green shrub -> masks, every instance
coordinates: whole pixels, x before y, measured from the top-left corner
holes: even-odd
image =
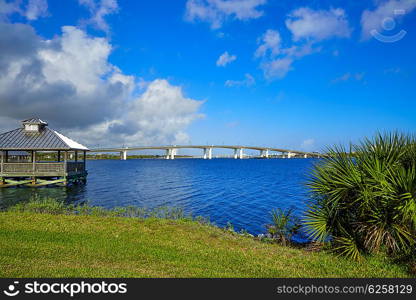
[[[224,229],[225,230],[232,233],[235,233],[234,225],[230,222],[227,222],[227,223]]]
[[[6,211],[17,212],[28,212],[54,214],[69,214],[86,215],[108,217],[120,217],[143,218],[155,218],[179,220],[187,220],[192,219],[191,215],[187,216],[182,208],[159,207],[151,209],[131,206],[123,207],[117,207],[110,209],[98,206],[93,206],[86,204],[78,205],[66,204],[62,201],[51,198],[41,198],[36,197],[26,202],[20,202],[5,209]]]
[[[32,212],[39,213],[60,214],[66,214],[71,213],[74,207],[71,205],[65,205],[64,202],[60,201],[50,198],[35,198],[30,201],[26,202],[20,202],[8,208],[9,211],[20,212]]]
[[[342,147],[336,147],[329,149],[328,154],[315,168],[308,184],[311,190],[313,200],[304,220],[307,230],[312,238],[321,241],[330,241],[334,249],[346,256],[358,260],[363,253],[373,253],[383,251],[392,256],[408,255],[415,252],[416,222],[416,141],[414,137],[396,133],[379,134],[372,140],[367,139],[357,145],[351,145],[349,151]]]
[[[274,240],[285,246],[291,243],[293,235],[297,233],[301,226],[299,219],[292,215],[293,211],[292,209],[287,210],[283,210],[278,208],[271,212],[272,224],[268,226],[268,231],[271,235]]]

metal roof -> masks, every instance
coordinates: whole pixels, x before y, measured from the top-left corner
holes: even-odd
[[[45,127],[39,132],[33,132],[25,131],[24,128],[20,128],[1,134],[0,135],[0,150],[87,150],[88,152],[89,149],[82,145],[47,127]]]
[[[29,118],[31,119],[23,120],[22,123],[25,124],[37,124],[48,125],[48,123],[38,118]]]
[[[10,156],[30,156],[31,154],[29,152],[25,151],[9,151],[8,154]]]

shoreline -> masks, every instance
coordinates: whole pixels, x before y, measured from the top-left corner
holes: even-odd
[[[94,207],[88,207],[83,211],[73,215],[65,206],[49,203],[44,205],[18,206],[6,211],[0,212],[1,236],[3,242],[0,246],[0,277],[203,277],[342,277],[411,277],[404,265],[395,264],[383,256],[369,256],[361,262],[355,262],[338,256],[326,250],[316,251],[310,249],[284,246],[274,243],[261,241],[257,238],[214,226],[201,219],[197,220],[184,217],[180,210],[165,211],[165,215],[141,217],[119,217],[117,213]],[[129,211],[117,211],[124,214]]]

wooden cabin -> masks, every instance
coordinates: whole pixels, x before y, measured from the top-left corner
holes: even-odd
[[[20,128],[0,134],[0,187],[22,186],[29,186],[36,187],[50,185],[66,185],[74,183],[85,183],[87,178],[86,161],[86,153],[89,149],[56,131],[48,127],[48,123],[36,118],[26,120],[22,121],[22,125]]]

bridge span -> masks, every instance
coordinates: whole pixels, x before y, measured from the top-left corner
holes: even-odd
[[[322,154],[315,152],[309,152],[269,147],[244,146],[238,145],[168,145],[166,146],[143,146],[135,147],[113,148],[107,148],[91,149],[90,152],[97,153],[103,153],[116,152],[120,153],[120,160],[127,160],[127,151],[152,150],[165,150],[165,159],[174,159],[179,149],[199,149],[203,150],[203,159],[212,159],[213,149],[229,149],[234,150],[234,159],[244,159],[244,150],[256,150],[260,152],[258,157],[265,158],[269,158],[274,156],[270,153],[281,153],[280,158],[287,158],[300,157],[304,158],[315,157],[321,157]]]

